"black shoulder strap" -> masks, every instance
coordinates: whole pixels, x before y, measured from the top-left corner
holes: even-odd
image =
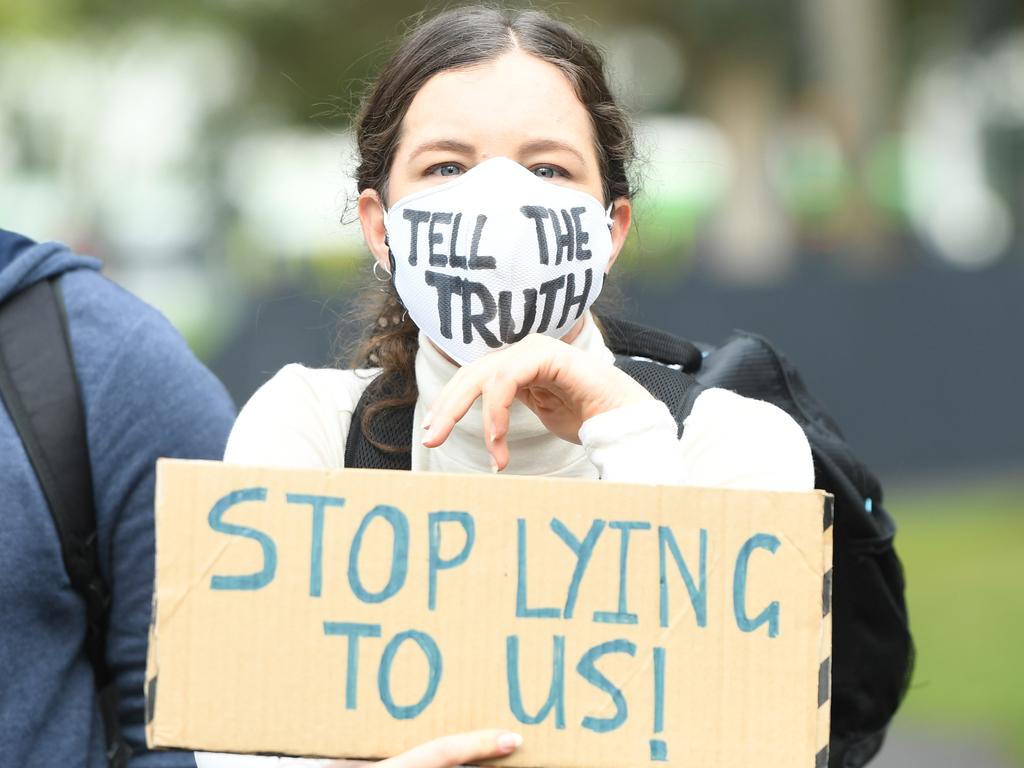
[[[677,424],[679,434],[697,396],[703,388],[693,374],[700,369],[703,357],[701,350],[692,343],[665,332],[616,318],[602,317],[600,321],[609,347],[616,356],[616,365],[646,388],[651,394],[669,407]],[[364,390],[353,413],[346,445],[345,467],[405,470],[411,469],[411,452],[408,448],[412,437],[413,406],[383,412],[374,419],[374,429],[389,438],[387,442],[406,449],[400,452],[385,452],[368,440],[364,432],[362,422],[365,409],[379,397],[378,388],[371,385]]]
[[[616,365],[648,390],[652,396],[666,404],[676,421],[678,435],[682,436],[684,421],[690,412],[697,397],[704,388],[696,377],[704,358],[701,349],[691,342],[666,332],[618,318],[603,316],[599,318],[608,346],[616,356]]]
[[[86,599],[89,614],[88,653],[98,673],[106,670],[102,641],[109,596],[98,572],[92,480],[83,412],[60,293],[51,280],[35,283],[0,306],[0,391],[46,497],[61,543],[63,557],[71,583]],[[100,687],[107,681],[98,678]]]
[[[700,348],[691,342],[669,333],[640,324],[609,316],[601,316],[599,320],[608,346],[616,355],[628,357],[643,357],[670,366],[674,366],[686,373],[692,374],[701,368],[703,356]]]
[[[82,402],[71,350],[66,314],[55,278],[34,284],[0,304],[0,395],[14,424],[43,491],[59,537],[64,563],[72,586],[84,597],[87,609],[86,652],[92,664],[108,731],[108,744],[117,745],[112,678],[105,657],[107,616],[110,603],[109,590],[99,574],[92,476]],[[109,754],[115,765],[123,758],[116,748]]]
[[[682,437],[685,420],[690,413],[697,397],[706,387],[693,375],[670,364],[617,354],[615,364],[648,390],[653,397],[663,402],[669,409],[677,425],[677,435]]]
[[[378,413],[373,420],[374,429],[389,443],[401,449],[397,451],[384,451],[368,439],[363,427],[363,416],[368,406],[381,396],[381,390],[372,383],[363,392],[353,413],[346,444],[345,467],[356,468],[411,470],[411,445],[414,411],[414,405],[391,409]]]

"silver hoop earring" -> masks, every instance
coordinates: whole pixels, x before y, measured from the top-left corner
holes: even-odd
[[[375,279],[380,282],[385,282],[390,281],[391,277],[390,273],[381,266],[380,262],[374,260],[372,271]],[[382,277],[378,271],[378,269],[383,270],[384,276]]]

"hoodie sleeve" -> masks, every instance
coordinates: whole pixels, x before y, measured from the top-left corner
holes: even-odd
[[[76,363],[83,386],[94,479],[101,564],[112,594],[106,657],[119,689],[119,722],[123,736],[132,750],[131,768],[190,768],[195,765],[191,752],[149,752],[145,746],[143,689],[154,574],[154,497],[155,461],[160,457],[220,459],[234,415],[234,407],[220,382],[194,357],[181,337],[159,313],[134,300],[127,304],[138,319],[120,335],[105,339],[102,348],[114,350],[105,358],[94,354]],[[77,358],[82,350],[101,348],[98,341],[88,334],[113,333],[117,328],[93,325],[71,337]]]

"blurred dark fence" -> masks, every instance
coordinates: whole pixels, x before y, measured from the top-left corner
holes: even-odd
[[[646,286],[633,302],[636,319],[697,339],[721,341],[734,327],[765,334],[795,362],[811,388],[843,428],[847,437],[867,463],[884,478],[929,479],[950,472],[1002,472],[1024,464],[1024,272],[1019,263],[971,274],[921,267],[883,276],[856,278],[827,269],[803,270],[786,283],[769,289],[737,289],[693,279],[677,286]]]
[[[635,319],[696,340],[720,342],[736,327],[766,335],[796,363],[809,385],[843,427],[848,439],[872,468],[886,481],[929,480],[953,475],[999,473],[1024,468],[1024,268],[1013,258],[985,271],[967,273],[921,264],[873,275],[852,275],[832,266],[803,267],[784,283],[768,287],[730,287],[693,273],[685,278],[660,275],[657,280],[623,279],[617,286],[624,295],[623,313]],[[210,363],[240,405],[279,367],[293,361],[315,366],[330,364],[347,297],[321,297],[312,277],[277,286],[276,294],[254,301],[236,335]],[[351,339],[358,330],[341,322],[341,340]]]

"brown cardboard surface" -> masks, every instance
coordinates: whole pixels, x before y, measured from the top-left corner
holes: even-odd
[[[822,493],[760,493],[559,479],[352,470],[299,472],[162,459],[158,468],[156,593],[147,672],[147,739],[152,746],[224,751],[369,758],[389,756],[442,733],[501,726],[524,735],[524,746],[502,762],[512,766],[813,766],[828,737],[831,623],[828,611],[831,561],[830,497]],[[677,553],[691,576],[693,596],[681,572]],[[592,554],[582,569],[574,550],[588,551]],[[467,549],[466,520],[472,519],[473,545]]]

